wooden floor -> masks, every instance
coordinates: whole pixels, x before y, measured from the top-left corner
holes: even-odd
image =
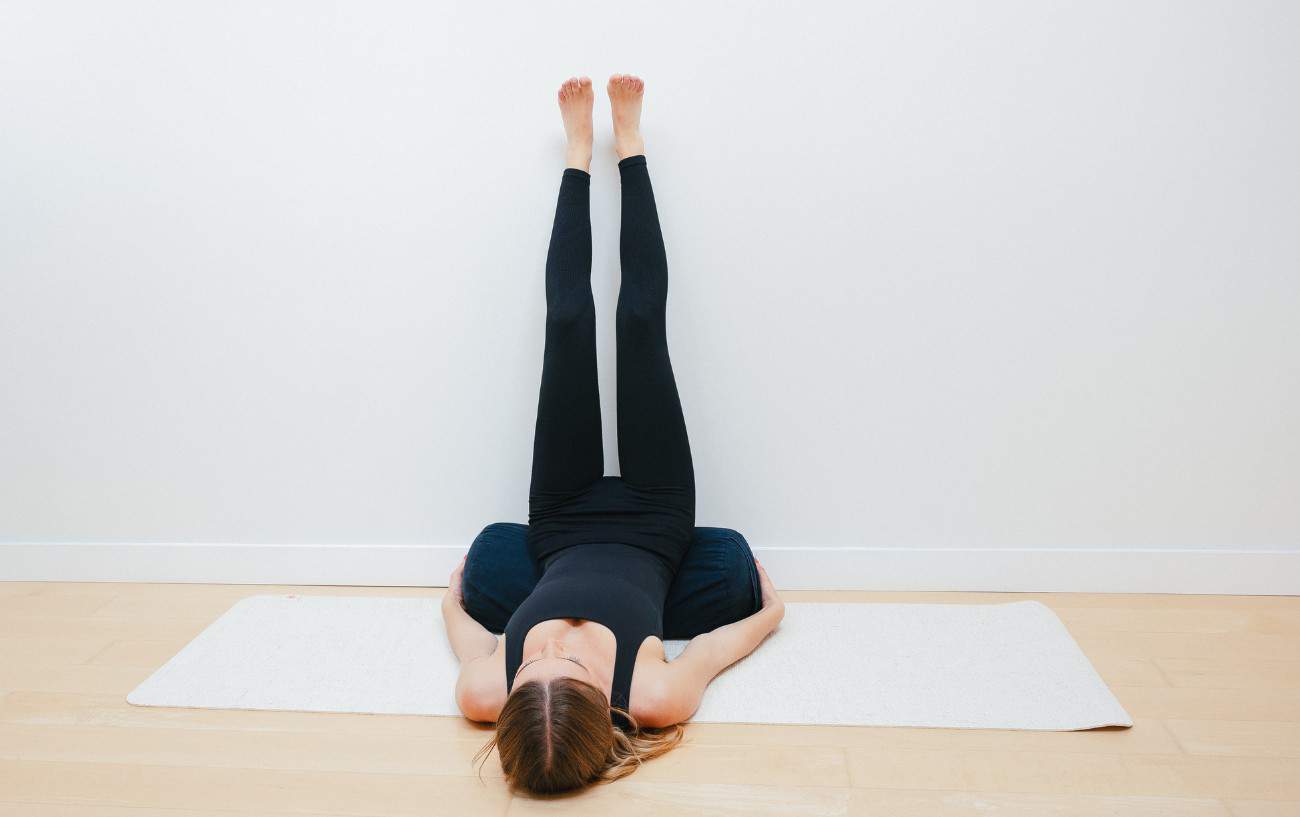
[[[560,799],[510,797],[494,755],[476,779],[470,756],[490,737],[489,729],[455,718],[136,708],[125,703],[125,695],[237,600],[256,593],[440,596],[441,589],[92,584],[0,583],[0,817],[214,817],[218,815],[652,815],[870,815],[946,817],[953,815],[1108,815],[1277,817],[1300,814],[1300,598],[1051,594],[782,593],[788,601],[1002,602],[1030,598],[1045,602],[1062,618],[1136,722],[1134,728],[1071,733],[700,724],[688,727],[687,744],[619,782]]]

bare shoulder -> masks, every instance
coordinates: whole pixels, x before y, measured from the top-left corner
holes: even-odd
[[[652,636],[644,641],[638,653],[632,681],[630,696],[631,712],[639,724],[648,727],[665,727],[687,720],[697,708],[709,679],[698,665],[699,649],[692,650],[691,645],[673,661],[667,661],[663,640]],[[691,644],[704,637],[699,635]]]
[[[505,674],[505,660],[504,637],[500,637],[495,650],[491,653],[462,663],[456,687],[456,700],[463,714],[471,720],[485,722],[496,722],[508,695]]]

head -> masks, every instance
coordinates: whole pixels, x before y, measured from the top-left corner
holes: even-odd
[[[632,724],[632,732],[626,734],[611,722],[611,706],[605,693],[590,683],[568,674],[551,673],[524,681],[525,668],[518,678],[498,717],[494,738],[478,752],[485,757],[495,746],[500,757],[502,768],[511,786],[541,794],[577,789],[596,782],[607,782],[631,774],[641,762],[669,751],[682,740],[683,730],[680,724],[664,730],[641,730],[626,709],[614,708]]]

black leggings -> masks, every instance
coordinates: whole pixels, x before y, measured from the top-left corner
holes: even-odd
[[[544,360],[536,424],[530,491],[530,522],[547,522],[545,518],[533,519],[534,511],[555,511],[569,497],[586,492],[586,498],[567,501],[564,533],[569,541],[628,541],[627,530],[640,524],[644,535],[663,521],[649,511],[651,506],[669,504],[694,517],[694,472],[688,436],[669,355],[666,334],[667,270],[665,250],[645,156],[637,155],[619,161],[622,195],[620,254],[622,278],[616,313],[618,454],[623,485],[615,486],[603,474],[603,449],[597,373],[595,306],[591,287],[592,243],[590,216],[590,174],[570,167],[563,172],[545,271],[546,315]],[[593,484],[603,480],[610,489],[591,494]],[[681,531],[680,513],[670,528],[674,537]]]

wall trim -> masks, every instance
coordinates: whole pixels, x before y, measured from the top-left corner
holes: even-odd
[[[780,589],[1168,593],[1266,595],[1300,595],[1300,550],[980,548],[777,547],[756,547],[754,551]],[[41,544],[0,544],[0,581],[137,582],[397,586],[442,586],[467,550],[467,545],[285,545],[210,543],[49,543]]]

